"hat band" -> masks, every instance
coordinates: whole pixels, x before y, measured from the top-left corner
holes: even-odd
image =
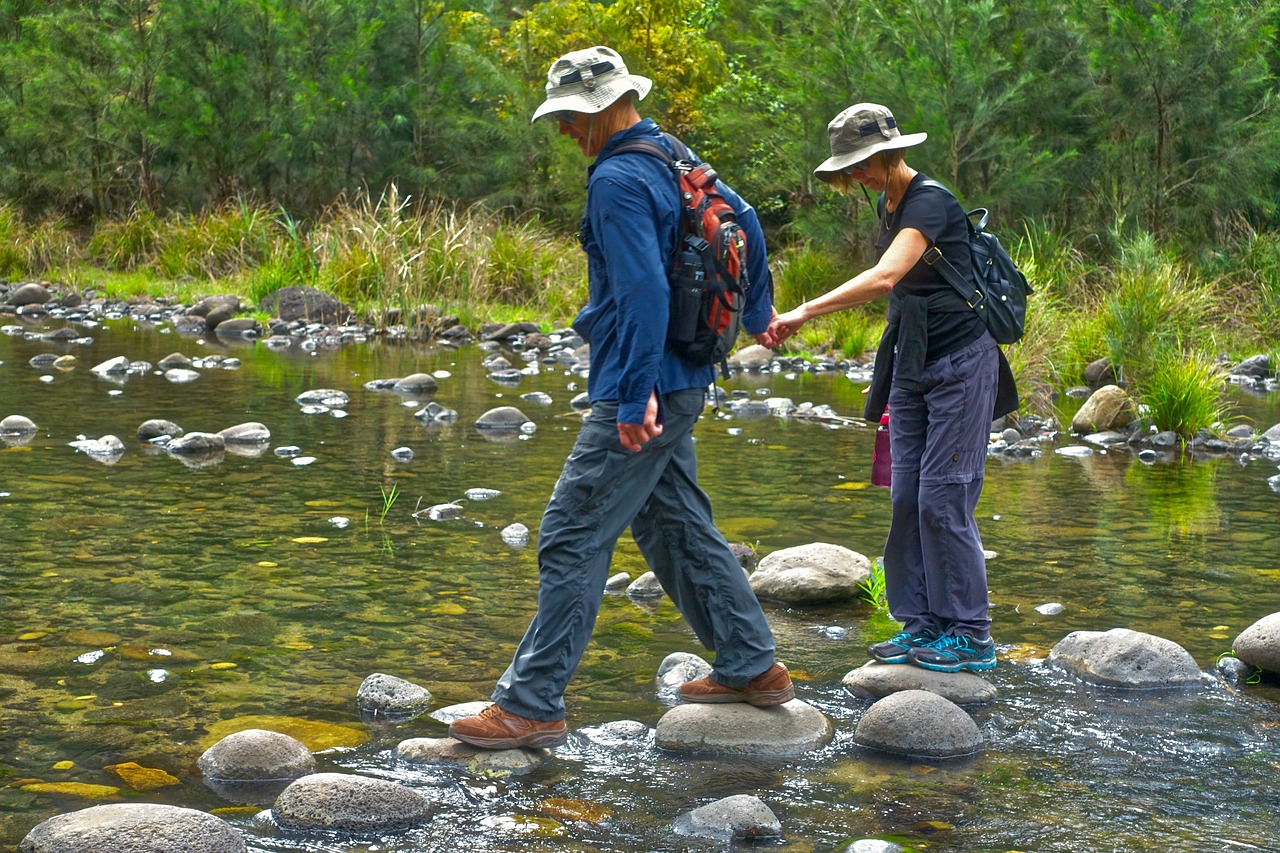
[[[857,128],[861,136],[883,135],[887,137],[892,135],[887,131],[898,128],[894,116],[888,116],[875,122],[861,125]]]
[[[596,84],[596,78],[603,76],[615,70],[615,65],[609,61],[602,61],[585,68],[577,69],[560,77],[557,83],[557,87],[581,83],[588,89],[593,88]]]

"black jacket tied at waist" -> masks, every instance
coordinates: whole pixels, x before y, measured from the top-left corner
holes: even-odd
[[[972,310],[952,293],[943,292],[927,297],[911,295],[900,297],[891,293],[887,319],[888,324],[876,353],[873,375],[864,410],[864,419],[878,422],[887,407],[890,389],[894,382],[906,390],[913,390],[923,374],[928,350],[928,317],[930,312],[964,312]],[[998,384],[992,420],[1016,410],[1019,404],[1015,378],[1002,350],[998,350]]]

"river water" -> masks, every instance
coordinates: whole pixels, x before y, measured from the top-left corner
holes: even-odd
[[[586,381],[549,364],[512,386],[487,379],[482,350],[373,342],[317,353],[205,342],[119,319],[79,331],[94,342],[65,345],[0,334],[0,417],[21,413],[40,426],[30,443],[0,449],[0,849],[11,850],[42,819],[103,801],[152,801],[216,811],[243,831],[253,851],[717,850],[670,834],[669,821],[692,808],[728,794],[757,794],[782,820],[786,850],[834,850],[850,838],[889,837],[932,851],[1123,851],[1280,850],[1280,688],[1223,684],[1213,666],[1241,629],[1280,607],[1280,497],[1267,486],[1275,461],[1229,457],[1143,464],[1123,448],[1078,459],[1053,452],[1065,437],[1036,459],[991,458],[978,517],[989,561],[999,698],[973,712],[988,745],[976,758],[929,763],[878,756],[851,741],[865,707],[840,682],[895,625],[861,607],[807,609],[765,605],[800,697],[829,715],[838,732],[829,747],[787,760],[694,758],[664,753],[649,742],[619,748],[576,734],[548,765],[527,776],[497,779],[395,766],[390,750],[405,737],[444,737],[445,727],[428,716],[393,726],[361,724],[354,695],[365,676],[382,671],[428,687],[435,708],[487,698],[534,609],[537,581],[535,547],[506,544],[500,531],[515,522],[533,530],[577,430],[570,402]],[[742,419],[709,412],[697,430],[701,474],[727,538],[768,551],[822,540],[878,557],[888,525],[888,491],[869,486],[873,431],[773,417]],[[219,736],[265,716],[263,727],[328,727],[355,742],[319,754],[320,769],[375,775],[421,787],[437,804],[429,828],[373,840],[289,836],[204,787],[194,761]],[[629,718],[653,726],[666,708],[655,699],[654,672],[670,651],[703,652],[672,606],[607,595],[591,646],[568,694],[571,730]],[[1201,689],[1160,695],[1088,687],[1040,662],[1069,631],[1131,627],[1179,642],[1206,671]],[[194,468],[135,440],[138,424],[157,416],[208,433],[250,420],[267,424],[273,436],[265,452]],[[859,414],[862,389],[839,373],[736,376],[727,389],[829,405],[842,415]],[[238,359],[235,367],[203,366],[194,382],[174,383],[153,372],[107,382],[88,368],[115,356],[154,362],[171,352]],[[456,424],[428,428],[413,417],[423,401],[363,389],[364,382],[422,371],[447,373],[432,399],[459,413]],[[471,426],[486,409],[514,403],[537,425],[534,433],[504,440],[487,438]],[[168,771],[178,783],[138,793],[103,768],[127,762]],[[351,398],[338,412],[307,413],[294,398],[316,388],[341,389]],[[124,456],[107,465],[69,445],[111,433],[125,440]],[[1232,395],[1260,430],[1280,420],[1280,399]],[[634,543],[622,541],[613,568],[637,576],[645,569]],[[42,353],[75,354],[74,369],[32,368],[28,360]],[[435,522],[414,511],[454,501],[461,517]],[[115,794],[37,787],[41,783],[113,785]],[[585,803],[586,820],[566,819],[563,801]],[[472,488],[499,492],[488,500],[466,499]],[[407,463],[390,455],[402,446],[415,452]],[[544,391],[550,404],[520,399]]]

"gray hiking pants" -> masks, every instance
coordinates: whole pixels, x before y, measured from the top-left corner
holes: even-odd
[[[892,518],[884,556],[887,601],[891,615],[910,633],[928,630],[986,639],[990,633],[989,602],[985,560],[974,514],[982,489],[985,460],[997,384],[998,355],[994,340],[985,334],[978,342],[927,364],[914,390],[905,390],[895,382],[889,396],[892,467]]]
[[[774,638],[743,569],[714,525],[708,496],[698,487],[692,430],[704,406],[704,391],[697,387],[662,396],[663,433],[635,452],[622,449],[616,428],[617,402],[595,401],[557,483],[541,523],[538,547],[540,578],[537,613],[491,697],[501,708],[532,720],[553,721],[566,716],[563,695],[587,645],[598,614],[616,540],[628,525],[646,561],[704,646],[715,651],[714,672],[717,682],[739,688],[774,664]]]

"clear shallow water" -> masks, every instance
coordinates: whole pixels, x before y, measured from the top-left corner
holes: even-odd
[[[669,602],[647,606],[610,595],[569,697],[572,740],[547,767],[529,776],[499,781],[396,765],[389,751],[404,737],[443,737],[445,726],[429,719],[373,728],[360,724],[353,697],[365,675],[386,671],[429,687],[436,707],[485,698],[532,614],[537,584],[534,547],[507,546],[498,534],[509,523],[536,524],[577,428],[568,403],[585,381],[551,368],[513,388],[486,379],[481,350],[370,344],[316,355],[202,343],[117,320],[95,330],[90,348],[0,337],[0,416],[23,413],[42,428],[30,444],[0,450],[0,849],[12,849],[36,822],[95,801],[22,790],[21,783],[70,781],[123,787],[119,797],[218,810],[236,805],[209,792],[192,770],[217,722],[263,714],[349,726],[370,737],[366,745],[321,754],[321,769],[364,772],[421,786],[439,804],[429,830],[368,841],[287,836],[230,811],[256,851],[673,850],[697,847],[665,829],[674,816],[717,797],[754,792],[780,815],[790,850],[830,850],[846,839],[892,833],[937,850],[1279,850],[1280,690],[1273,686],[1230,689],[1208,676],[1201,691],[1155,696],[1087,688],[1037,663],[1070,630],[1127,627],[1177,640],[1208,670],[1241,629],[1280,607],[1280,498],[1265,485],[1276,463],[1225,458],[1146,466],[1122,450],[1085,458],[991,459],[979,516],[990,565],[995,632],[1005,658],[992,677],[1001,697],[975,712],[989,748],[965,762],[925,764],[879,757],[851,743],[864,704],[848,696],[839,682],[893,626],[856,608],[768,610],[783,658],[800,677],[799,695],[834,719],[837,739],[822,751],[778,762],[669,756],[648,744],[618,746],[593,742],[589,728],[617,718],[657,723],[652,675],[669,651],[701,651]],[[702,476],[727,537],[769,550],[815,541],[835,542],[876,557],[888,524],[888,492],[868,486],[872,433],[775,419],[732,419],[708,414],[697,431]],[[294,444],[316,461],[302,468],[268,451],[195,470],[135,442],[136,426],[151,416],[169,418],[192,432],[260,420],[272,430],[271,448]],[[239,370],[201,370],[198,381],[178,386],[152,373],[114,385],[88,369],[117,354],[154,362],[173,351],[239,357]],[[861,390],[841,376],[737,377],[728,387],[833,405],[841,414],[858,414]],[[448,370],[434,399],[460,413],[453,426],[424,428],[400,396],[363,390],[366,380]],[[514,403],[538,425],[527,439],[489,440],[470,426],[487,408]],[[126,761],[166,769],[183,783],[137,795],[101,768]],[[302,413],[295,396],[322,386],[350,394],[345,417]],[[70,448],[69,441],[108,433],[122,437],[128,450],[110,467]],[[558,819],[554,798],[589,801],[612,815],[602,823]],[[1242,397],[1238,402],[1262,429],[1280,419],[1280,400]],[[72,352],[80,362],[71,372],[32,369],[27,360],[42,352]],[[457,500],[463,517],[447,523],[413,519],[414,509]],[[613,565],[636,576],[645,568],[632,542],[623,540]],[[472,487],[501,491],[492,501],[464,500]],[[536,389],[554,398],[548,406],[518,399]],[[399,495],[382,520],[383,493],[394,485]],[[1065,612],[1043,617],[1034,607],[1060,601]],[[408,464],[389,456],[402,445],[416,452]]]

